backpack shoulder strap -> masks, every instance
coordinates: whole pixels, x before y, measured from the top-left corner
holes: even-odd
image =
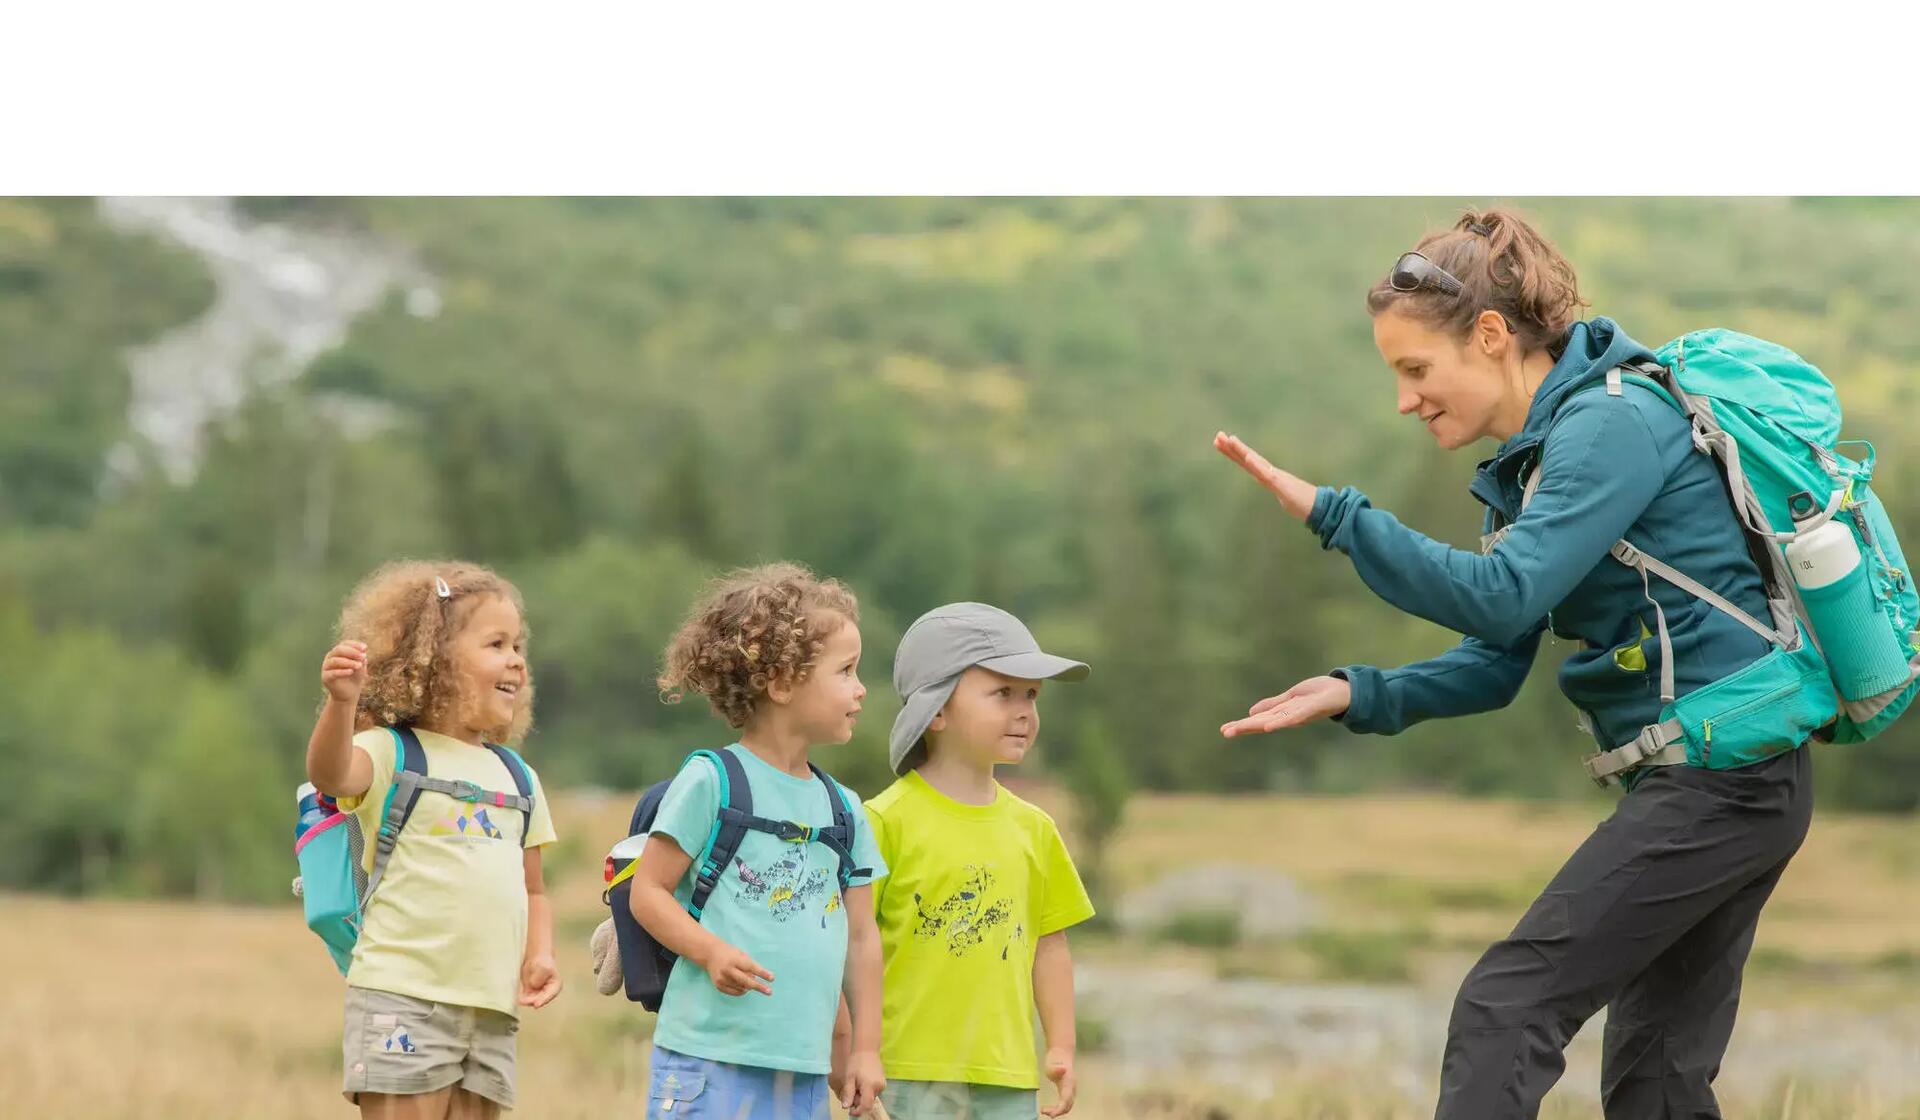
[[[1687,410],[1667,387],[1652,377],[1641,373],[1629,372],[1625,366],[1616,366],[1606,372],[1603,382],[1591,383],[1569,395],[1587,391],[1602,383],[1608,396],[1624,396],[1624,384],[1631,383],[1654,392],[1683,415],[1687,415]],[[1540,465],[1541,457],[1537,455],[1529,468],[1524,483],[1520,507],[1523,512],[1533,498],[1540,484]],[[1662,367],[1652,366],[1656,370]]]
[[[1624,367],[1616,367],[1608,375],[1608,391],[1610,395],[1622,395],[1615,387],[1628,383],[1632,383],[1655,393],[1684,416],[1688,411],[1665,384],[1653,377],[1637,373],[1624,372]]]
[[[390,734],[396,739],[397,774],[401,769],[424,776],[429,771],[424,747],[413,728],[409,726],[389,727]]]
[[[510,773],[519,795],[524,801],[521,846],[525,847],[530,826],[535,796],[529,769],[517,752],[503,745],[486,743],[487,747]]]
[[[358,908],[362,915],[384,874],[400,833],[416,806],[428,769],[424,748],[411,726],[388,727],[394,743],[395,765],[375,840],[375,849],[366,887],[360,898]]]
[[[839,783],[813,763],[809,762],[810,769],[829,791],[829,801],[833,817],[833,824],[814,838],[836,853],[839,861],[839,885],[844,892],[855,875],[871,875],[871,868],[857,868],[852,854],[858,821]]]
[[[1489,504],[1485,523],[1486,531],[1481,535],[1479,543],[1481,555],[1490,555],[1507,536],[1513,524],[1498,510]],[[1539,458],[1536,453],[1533,461],[1524,468],[1523,488],[1519,508],[1521,514],[1534,497],[1540,483]]]
[[[751,818],[752,798],[751,789],[744,767],[728,749],[694,751],[687,759],[704,758],[715,767],[720,784],[720,802],[705,848],[695,863],[695,879],[688,905],[689,912],[697,921],[722,876],[734,860],[748,827],[743,818]]]
[[[1677,383],[1669,384],[1671,375],[1663,366],[1650,362],[1636,365],[1616,365],[1607,371],[1602,379],[1586,383],[1570,392],[1556,407],[1556,411],[1575,397],[1603,387],[1607,396],[1620,397],[1624,395],[1624,385],[1630,383],[1654,392],[1683,415],[1688,415],[1688,408],[1678,394]]]
[[[1782,648],[1792,648],[1797,635],[1783,628],[1770,628],[1701,583],[1644,552],[1623,538],[1610,547],[1610,556],[1639,573],[1643,582],[1643,594],[1654,611],[1661,655],[1660,696],[1663,703],[1672,703],[1676,691],[1673,649],[1662,606],[1651,593],[1650,576],[1655,575],[1735,619],[1764,640]],[[1653,392],[1688,419],[1696,449],[1713,457],[1708,439],[1694,425],[1692,403],[1669,370],[1657,363],[1640,363],[1631,371],[1620,365],[1606,372],[1605,382],[1607,394],[1622,397],[1624,384],[1629,382]],[[1737,446],[1723,440],[1723,458],[1716,460],[1725,476],[1731,494],[1738,495],[1746,486],[1739,462]],[[1752,529],[1737,499],[1733,507],[1745,531]]]

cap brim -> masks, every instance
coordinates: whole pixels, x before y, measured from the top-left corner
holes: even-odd
[[[1085,663],[1036,651],[1011,655],[978,662],[978,666],[1009,677],[1030,680],[1053,680],[1080,681],[1090,674],[1090,667]]]
[[[908,755],[924,734],[928,726],[951,696],[960,676],[956,675],[917,690],[907,697],[893,725],[889,742],[889,759],[891,768],[896,775],[901,774]]]

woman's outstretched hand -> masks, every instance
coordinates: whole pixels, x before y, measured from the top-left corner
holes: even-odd
[[[1351,697],[1350,685],[1343,679],[1323,675],[1303,681],[1281,694],[1264,699],[1251,708],[1247,717],[1222,725],[1221,734],[1226,738],[1274,731],[1340,715],[1348,709]],[[1278,467],[1234,435],[1218,431],[1213,441],[1216,449],[1234,462],[1274,495],[1286,512],[1304,522],[1315,504],[1317,487]]]
[[[1351,688],[1346,680],[1329,676],[1319,676],[1302,681],[1281,694],[1261,700],[1250,709],[1248,717],[1222,725],[1221,732],[1224,738],[1275,731],[1337,716],[1345,712],[1351,702]]]
[[[1224,432],[1218,432],[1212,441],[1215,448],[1238,465],[1275,496],[1287,513],[1304,522],[1313,508],[1318,488],[1287,471],[1277,467],[1237,437]]]

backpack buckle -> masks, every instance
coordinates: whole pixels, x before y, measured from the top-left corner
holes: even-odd
[[[804,826],[792,821],[780,821],[778,827],[777,837],[784,841],[794,843],[805,843],[811,840],[814,830],[808,826]]]
[[[450,795],[456,799],[467,802],[477,802],[485,795],[486,791],[476,783],[465,780],[453,780],[451,783],[454,788]]]

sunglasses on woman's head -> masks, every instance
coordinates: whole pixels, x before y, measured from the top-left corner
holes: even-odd
[[[1412,292],[1425,288],[1431,288],[1447,295],[1458,295],[1462,290],[1462,284],[1458,279],[1418,252],[1406,252],[1397,259],[1389,274],[1389,284],[1395,291]]]

